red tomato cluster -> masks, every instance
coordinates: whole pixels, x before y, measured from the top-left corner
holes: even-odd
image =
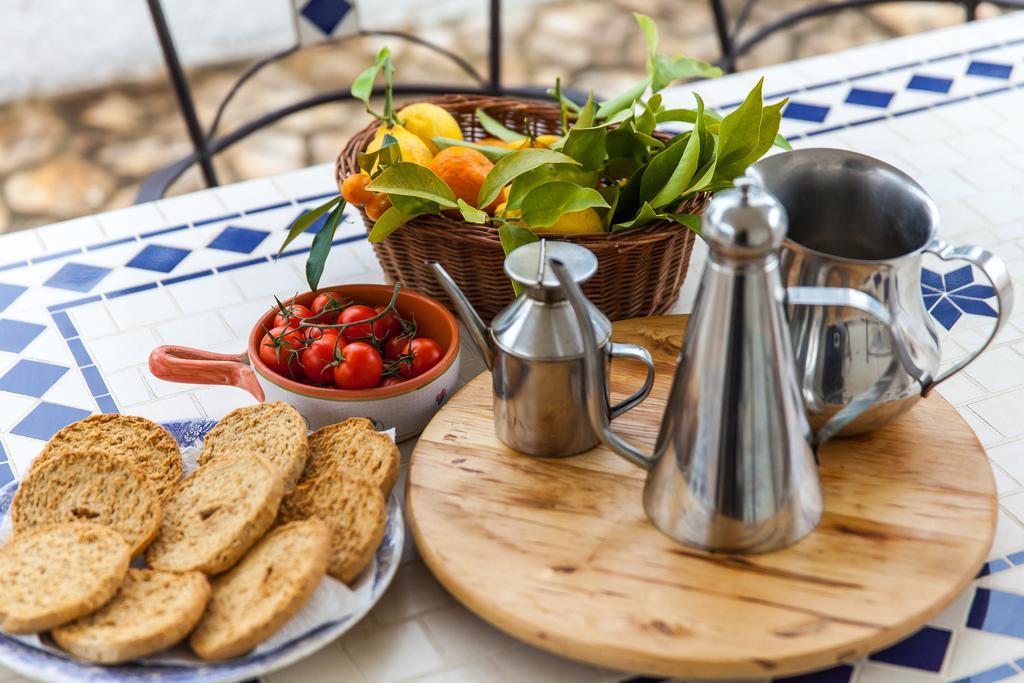
[[[301,382],[320,386],[333,385],[342,389],[365,389],[394,385],[423,374],[439,363],[445,352],[435,340],[417,336],[415,323],[401,317],[393,307],[381,306],[375,308],[347,300],[334,292],[323,292],[314,299],[309,307],[298,304],[279,304],[272,328],[267,331],[260,343],[259,356],[265,364],[280,375]]]

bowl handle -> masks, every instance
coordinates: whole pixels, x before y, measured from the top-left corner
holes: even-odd
[[[181,346],[159,346],[152,351],[149,358],[149,367],[154,376],[167,381],[198,384],[234,386],[246,390],[259,401],[265,401],[265,394],[248,362],[247,354],[222,354]]]

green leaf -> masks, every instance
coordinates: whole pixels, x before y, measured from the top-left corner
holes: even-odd
[[[784,99],[774,104],[763,108],[754,146],[744,157],[736,158],[729,160],[719,160],[717,175],[724,180],[730,180],[743,174],[749,166],[767,153],[775,143],[781,121],[781,112],[788,100]]]
[[[493,136],[505,142],[518,142],[524,140],[527,136],[510,129],[489,115],[484,110],[477,108],[475,114],[481,126],[489,133]]]
[[[368,112],[376,116],[370,107],[370,97],[372,96],[373,86],[377,76],[390,57],[390,50],[386,47],[381,49],[374,64],[359,74],[353,82],[350,92],[357,99],[363,102]]]
[[[561,164],[545,164],[520,175],[512,182],[506,207],[506,211],[520,208],[522,200],[532,189],[547,182],[558,181],[565,181],[584,187],[596,185],[598,178],[595,172],[585,171],[579,165]]]
[[[711,65],[700,60],[683,57],[671,58],[658,53],[654,58],[654,64],[651,87],[654,92],[660,91],[674,81],[698,78],[710,78],[722,76],[722,70],[718,67]]]
[[[325,203],[306,212],[301,216],[292,224],[286,237],[279,250],[279,255],[294,240],[329,210],[336,205],[344,201],[342,196],[339,195],[329,200]]]
[[[522,214],[524,222],[531,228],[547,227],[553,225],[563,214],[582,211],[588,208],[611,208],[596,189],[581,187],[565,181],[554,181],[536,187],[525,196],[522,202]]]
[[[396,194],[393,194],[388,196],[391,201],[392,206],[402,213],[410,216],[414,215],[431,214],[441,214],[441,207],[437,202],[421,198]]]
[[[667,144],[665,148],[653,157],[644,171],[639,196],[642,201],[650,201],[665,186],[680,163],[689,141],[692,136],[689,131],[676,136]]]
[[[410,162],[403,162],[384,169],[379,176],[367,185],[367,189],[377,192],[385,192],[391,195],[400,195],[430,200],[446,208],[457,208],[456,198],[450,187],[428,168]]]
[[[364,152],[357,155],[357,162],[360,169],[369,174],[376,166],[378,171],[389,165],[395,164],[401,161],[401,150],[396,138],[389,133],[383,135],[381,147],[373,152]]]
[[[396,207],[392,206],[383,213],[376,221],[368,237],[369,242],[381,242],[393,232],[406,223],[416,217],[416,215],[408,215],[401,212]]]
[[[640,195],[643,175],[645,171],[645,167],[640,167],[631,175],[625,185],[622,187],[612,221],[613,224],[626,220],[630,217],[635,215],[640,208],[642,203]]]
[[[733,169],[740,166],[753,153],[759,141],[763,114],[762,95],[763,77],[750,92],[742,104],[721,121],[719,135],[720,137],[717,176],[731,181]],[[777,130],[772,132],[772,140]]]
[[[309,254],[306,263],[306,278],[311,290],[317,290],[319,282],[323,273],[326,259],[331,249],[334,236],[346,203],[342,201],[334,208],[325,223],[324,227],[314,236]]]
[[[678,213],[671,216],[679,223],[699,235],[701,234],[701,225],[702,217],[699,215]]]
[[[631,107],[635,101],[641,97],[651,82],[651,76],[647,76],[644,80],[638,83],[616,96],[602,103],[597,110],[596,117],[599,120],[606,119],[614,115],[623,110]]]
[[[594,170],[600,167],[606,156],[605,140],[608,130],[602,126],[585,128],[577,125],[572,127],[569,132],[561,151],[568,156],[578,161],[585,170]]]
[[[595,120],[596,111],[596,107],[593,96],[592,90],[589,95],[586,103],[579,113],[576,121],[574,125],[577,127],[588,128],[592,126]]]
[[[517,248],[526,244],[538,241],[538,237],[527,228],[505,224],[499,228],[499,238],[506,256]],[[518,296],[521,292],[521,287],[518,282],[512,281],[512,285],[515,295]]]
[[[477,224],[486,224],[489,218],[487,213],[471,206],[460,198],[457,201],[458,207],[463,217],[467,222]]]
[[[792,146],[784,136],[780,133],[775,136],[774,145],[788,151],[792,150]]]
[[[680,108],[681,109],[674,109],[664,110],[655,115],[658,123],[669,122],[673,122],[696,123],[697,110]],[[720,120],[720,117],[716,117],[712,112],[705,111],[703,117],[704,124],[710,124]]]
[[[637,132],[650,136],[657,124],[655,113],[648,108],[645,103],[641,112],[634,117],[634,125]]]
[[[665,184],[649,202],[653,207],[661,207],[669,204],[676,200],[691,183],[698,164],[700,153],[700,134],[690,134],[682,155],[676,167]]]
[[[547,163],[568,163],[577,166],[579,162],[563,153],[552,150],[539,148],[531,148],[517,151],[499,160],[490,171],[485,179],[478,196],[478,206],[486,207],[497,197],[502,188],[521,174]]]
[[[596,189],[609,205],[610,209],[603,211],[603,226],[606,231],[610,229],[611,222],[617,206],[621,190],[618,185],[604,186]]]
[[[648,73],[651,73],[654,65],[654,61],[659,43],[659,35],[657,25],[649,16],[634,12],[633,16],[641,29],[644,35],[647,46],[647,65]]]
[[[648,202],[644,202],[635,218],[628,221],[616,223],[612,225],[612,232],[619,232],[642,226],[659,219],[672,218],[671,214],[662,213],[655,210]]]
[[[478,150],[486,156],[493,162],[511,154],[515,151],[507,148],[488,145],[483,145],[473,142],[442,137],[433,137],[432,140],[439,149],[444,149],[450,147],[464,147]]]

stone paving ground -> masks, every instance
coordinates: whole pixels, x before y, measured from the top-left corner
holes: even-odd
[[[50,98],[0,103],[0,232],[20,229],[132,204],[142,178],[188,153],[191,148],[166,77],[158,73],[152,79]],[[522,11],[508,11],[505,22],[504,77],[507,85],[553,84],[556,75],[578,89],[610,94],[635,81],[643,67],[644,47],[630,13],[637,10],[655,17],[661,30],[663,51],[713,61],[720,56],[707,0],[561,0]],[[384,43],[393,48],[399,82],[470,83],[467,77],[451,64],[420,47],[389,38],[363,37],[301,51],[267,68],[245,86],[225,114],[222,132],[261,113],[328,89],[346,88]],[[222,183],[282,172],[333,159],[349,136],[368,122],[360,104],[329,104],[297,114],[246,139],[215,159]],[[753,68],[957,23],[964,18],[959,6],[908,3],[840,13],[806,22],[763,43],[740,62],[740,68]],[[224,94],[248,63],[238,62],[189,71],[202,121],[207,126]],[[422,36],[456,51],[484,70],[487,34],[478,21],[466,21],[418,32]],[[750,26],[758,26],[784,10],[806,4],[804,0],[760,0],[751,15]],[[202,181],[193,169],[170,189],[172,195],[200,189]],[[982,16],[997,13],[995,7],[983,6]],[[743,2],[731,1],[726,3],[735,10]]]

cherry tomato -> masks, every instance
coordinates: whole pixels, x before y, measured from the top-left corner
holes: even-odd
[[[260,358],[274,371],[286,377],[293,378],[302,377],[303,373],[298,362],[298,353],[304,345],[304,336],[297,328],[288,326],[277,326],[266,333],[261,341],[259,351]]]
[[[337,330],[331,329],[329,328],[325,330],[317,327],[310,326],[308,327],[301,327],[299,328],[303,333],[306,339],[312,341],[319,339],[326,333],[328,335],[332,334],[336,335],[338,334]]]
[[[382,387],[387,387],[401,384],[404,382],[404,378],[397,376],[393,375],[384,378],[381,382],[379,386]]]
[[[373,323],[373,332],[376,340],[384,340],[401,332],[402,328],[401,322],[393,311],[389,311]],[[385,310],[386,306],[380,306],[375,309],[378,314]]]
[[[332,382],[335,357],[335,349],[338,344],[338,335],[329,331],[324,333],[311,343],[301,352],[300,359],[302,369],[307,377],[315,384],[326,384]]]
[[[308,318],[312,317],[312,313],[308,307],[297,304],[286,304],[283,310],[279,310],[274,320],[274,327],[285,325],[297,327],[303,318]]]
[[[342,309],[343,305],[339,296],[332,292],[325,292],[318,295],[313,300],[310,307],[311,312],[315,316],[318,323],[325,324],[335,324],[339,313]]]
[[[380,383],[383,364],[381,357],[375,348],[370,344],[363,342],[354,342],[345,345],[342,353],[343,359],[333,370],[335,384],[341,389],[367,389],[375,387]]]
[[[367,320],[378,314],[377,311],[368,306],[362,305],[354,305],[345,309],[340,315],[338,319],[338,323],[343,324],[356,323],[360,321]],[[370,322],[365,324],[358,324],[344,329],[342,334],[346,342],[368,339],[372,337],[373,330]]]
[[[395,361],[405,352],[405,348],[410,340],[410,336],[392,336],[385,341],[383,346],[384,358],[390,361]]]
[[[405,378],[412,378],[424,374],[439,363],[444,355],[444,349],[434,340],[422,337],[414,339],[407,344],[403,350],[404,354],[411,354],[411,359],[405,360],[400,364],[400,371]]]

